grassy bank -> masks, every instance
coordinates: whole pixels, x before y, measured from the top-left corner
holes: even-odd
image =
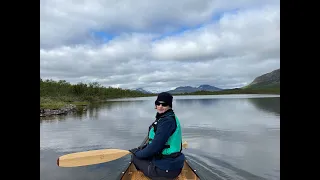
[[[93,102],[104,101],[108,99],[115,98],[136,97],[149,96],[137,91],[108,87],[103,87],[98,83],[94,83],[84,84],[86,83],[71,84],[63,80],[58,81],[48,80],[44,80],[40,79],[40,107],[47,109],[57,109],[63,107],[68,104],[80,105],[84,105],[89,104]]]
[[[77,98],[65,97],[58,98],[54,97],[40,97],[40,108],[49,109],[58,109],[65,106],[65,105],[69,104],[73,104],[77,106],[80,105],[87,105],[91,102],[83,100],[81,101],[77,100]],[[67,99],[69,100],[66,100]]]

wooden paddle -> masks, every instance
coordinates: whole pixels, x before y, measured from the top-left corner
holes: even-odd
[[[57,165],[60,167],[73,167],[90,165],[108,162],[111,161],[118,159],[130,153],[128,150],[114,149],[104,149],[100,150],[95,150],[80,152],[68,154],[61,156],[57,159]],[[187,148],[188,145],[186,141],[182,144],[182,148]]]

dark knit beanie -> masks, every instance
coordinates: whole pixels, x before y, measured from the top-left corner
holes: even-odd
[[[158,101],[162,101],[166,103],[172,108],[172,103],[173,97],[170,93],[164,92],[160,92],[162,93],[158,94],[158,96],[155,102],[156,103]]]

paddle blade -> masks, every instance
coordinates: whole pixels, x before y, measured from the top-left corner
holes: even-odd
[[[184,142],[183,142],[182,146],[183,148],[187,148],[188,147],[188,143],[186,141]]]
[[[82,152],[74,153],[69,154],[61,156],[57,159],[57,165],[61,167],[73,167],[90,165],[102,163],[112,161],[120,158],[130,153],[130,152],[126,150],[116,149],[105,149],[101,150],[95,150]]]

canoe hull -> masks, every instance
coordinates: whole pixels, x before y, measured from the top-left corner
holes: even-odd
[[[122,174],[120,178],[120,180],[152,180],[144,175],[141,171],[137,171],[137,170],[133,164],[134,163],[130,163],[126,170],[122,172]],[[184,165],[183,169],[181,173],[175,180],[200,180],[199,176],[198,176],[190,166],[188,163],[187,159],[184,164]]]
[[[135,166],[132,162],[132,156],[129,164],[120,175],[118,179],[119,180],[150,180],[150,178],[146,177],[142,172],[137,170]],[[181,173],[175,180],[200,180],[200,177],[197,175],[196,170],[193,169],[188,162],[187,158],[184,163],[184,166]],[[145,139],[142,144],[147,141],[146,140],[146,139]]]

